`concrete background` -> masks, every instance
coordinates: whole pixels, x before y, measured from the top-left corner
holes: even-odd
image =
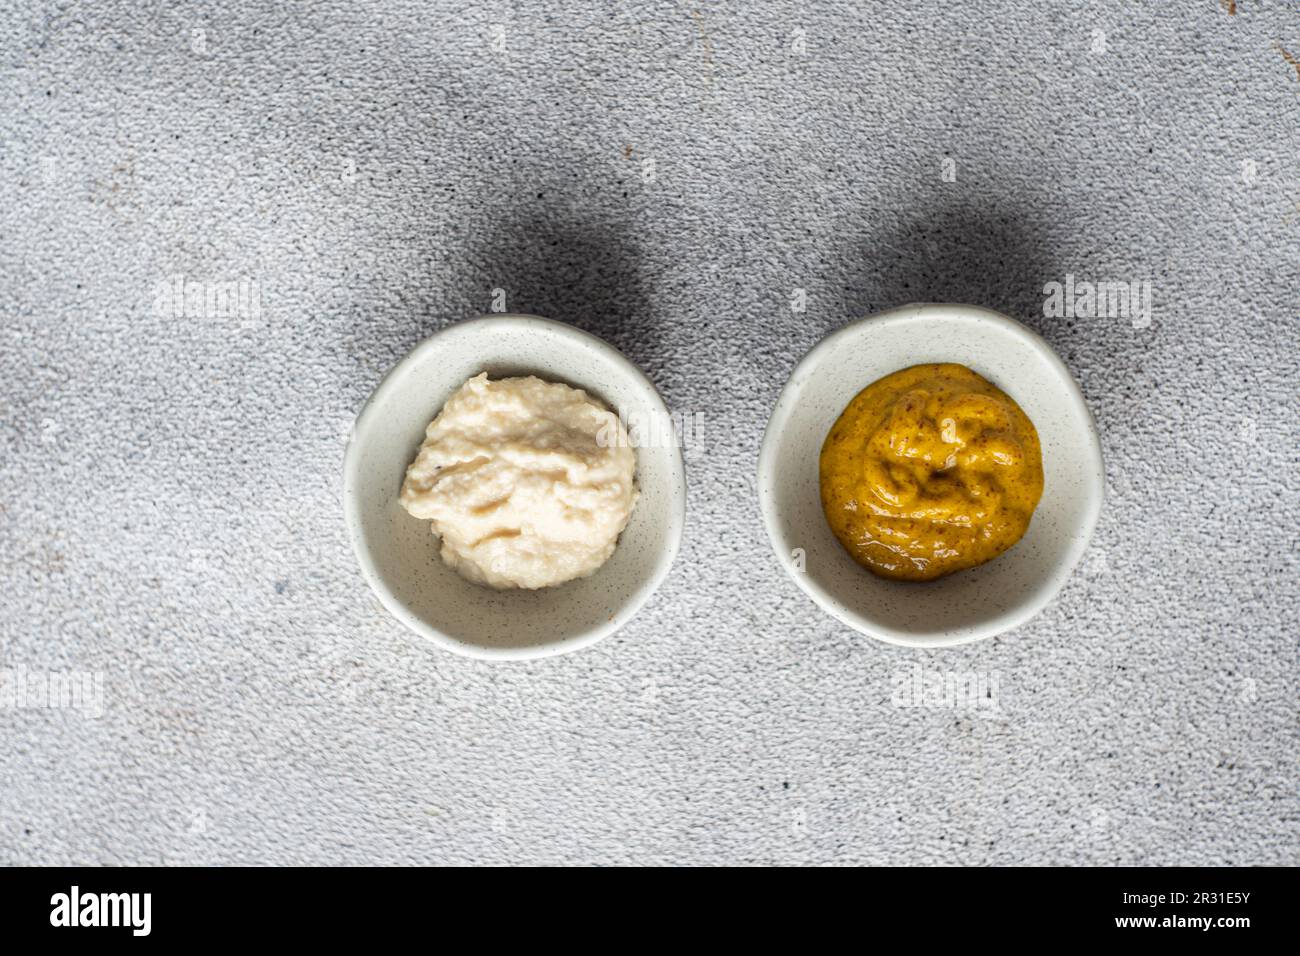
[[[0,863],[1297,863],[1297,294],[1300,290],[1300,17],[1292,1],[724,4],[341,3],[9,4],[0,21],[0,279],[3,283],[0,664],[12,682],[77,672],[102,678],[103,714],[15,697],[0,710]],[[650,373],[674,411],[705,416],[707,457],[692,462],[685,548],[664,587],[622,633],[577,656],[511,667],[470,662],[422,646],[377,610],[345,541],[335,488],[350,419],[389,365],[434,329],[491,309],[497,289],[507,308],[561,318],[607,337]],[[1087,563],[1039,619],[1000,640],[921,655],[865,640],[819,612],[778,569],[759,519],[750,479],[765,418],[798,357],[845,320],[911,300],[966,301],[996,307],[1043,332],[1075,373],[1098,419],[1108,460],[1109,501]],[[1066,277],[1152,281],[1152,318],[1045,318],[1043,286]],[[157,314],[155,289],[175,274],[203,284],[249,279],[262,298],[259,316]],[[929,675],[971,672],[997,684],[996,708],[894,706],[895,680],[916,663]]]

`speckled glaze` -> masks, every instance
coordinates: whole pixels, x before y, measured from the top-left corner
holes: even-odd
[[[959,644],[994,636],[1027,621],[1054,597],[1084,552],[1098,518],[1104,494],[1104,468],[1094,422],[1070,373],[1042,338],[1007,317],[980,307],[946,304],[906,306],[851,323],[826,337],[801,360],[779,398],[766,430],[759,459],[758,495],[767,530],[779,560],[799,585],[826,611],[863,633],[895,644],[930,647]],[[1012,397],[1033,421],[1043,446],[1044,492],[1025,536],[1009,551],[987,564],[930,582],[916,583],[882,580],[856,565],[833,535],[825,519],[819,495],[818,459],[824,438],[845,407],[862,388],[888,374],[915,364],[955,362],[974,369]]]
[[[457,653],[484,659],[528,659],[579,650],[618,630],[657,589],[678,552],[685,516],[685,475],[680,447],[667,441],[637,448],[637,480],[641,495],[610,561],[589,577],[539,591],[497,591],[472,584],[442,563],[429,523],[412,517],[397,502],[403,477],[424,436],[425,428],[455,389],[474,374],[486,370],[492,378],[530,374],[580,388],[612,408],[654,423],[653,434],[672,435],[669,413],[649,379],[610,345],[576,328],[536,316],[494,315],[454,324],[425,340],[390,371],[359,414],[344,463],[344,504],[351,540],[365,578],[386,608],[414,632]]]

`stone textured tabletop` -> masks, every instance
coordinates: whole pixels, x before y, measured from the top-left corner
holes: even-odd
[[[0,336],[0,551],[5,571],[0,617],[0,863],[1300,863],[1297,782],[1297,314],[1300,309],[1300,16],[1293,0],[692,4],[346,3],[107,3],[14,3],[0,22]],[[624,630],[582,654],[513,666],[464,660],[422,645],[376,607],[347,546],[336,490],[351,418],[387,368],[432,330],[493,309],[544,314],[601,334],[648,371],[672,409],[697,421],[684,548],[664,586]],[[1107,459],[1108,503],[1086,562],[1037,620],[995,640],[942,652],[912,652],[865,639],[822,614],[780,570],[761,526],[751,479],[766,415],[799,356],[848,319],[919,299],[987,304],[1038,329],[1073,370],[1097,418]],[[1136,307],[1054,310],[1045,289],[1064,283],[1136,282]],[[970,680],[986,694],[912,700],[911,686]]]

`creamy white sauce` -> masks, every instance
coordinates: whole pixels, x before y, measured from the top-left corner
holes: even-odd
[[[427,428],[424,442],[406,474],[399,501],[412,516],[432,521],[432,532],[441,538],[441,558],[469,580],[499,589],[547,587],[590,575],[609,559],[636,503],[635,454],[620,418],[578,389],[532,377],[489,380],[484,372],[463,384]]]

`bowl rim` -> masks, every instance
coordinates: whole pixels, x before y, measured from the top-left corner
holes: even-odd
[[[479,334],[491,328],[541,329],[588,346],[614,362],[643,393],[646,405],[670,421],[668,409],[654,384],[639,367],[608,342],[573,325],[540,316],[520,313],[497,313],[454,322],[420,341],[388,370],[363,405],[352,426],[343,461],[343,512],[352,549],[369,588],[392,617],[428,642],[467,658],[492,661],[540,659],[574,652],[591,646],[624,627],[659,587],[679,554],[686,514],[685,468],[680,444],[672,443],[669,456],[670,480],[677,491],[667,531],[667,543],[647,576],[612,617],[558,641],[521,648],[493,648],[464,641],[429,624],[406,608],[380,576],[362,538],[359,505],[359,437],[372,428],[380,416],[379,407],[408,372],[423,361],[427,354],[445,344],[448,338]]]
[[[757,471],[758,499],[769,541],[783,569],[808,596],[827,613],[861,633],[890,644],[919,648],[951,647],[986,639],[1019,627],[1034,617],[1056,597],[1088,548],[1105,498],[1105,468],[1096,422],[1073,375],[1049,344],[1037,333],[1013,319],[986,307],[954,303],[911,303],[851,321],[827,334],[803,356],[791,373],[773,408],[760,447]],[[990,324],[1020,340],[1047,361],[1062,385],[1063,397],[1087,425],[1086,434],[1080,437],[1097,468],[1087,509],[1064,558],[1031,597],[979,624],[939,630],[906,631],[891,627],[836,602],[811,575],[797,571],[781,534],[774,494],[778,439],[799,399],[808,376],[826,356],[846,340],[885,326],[937,319]]]

